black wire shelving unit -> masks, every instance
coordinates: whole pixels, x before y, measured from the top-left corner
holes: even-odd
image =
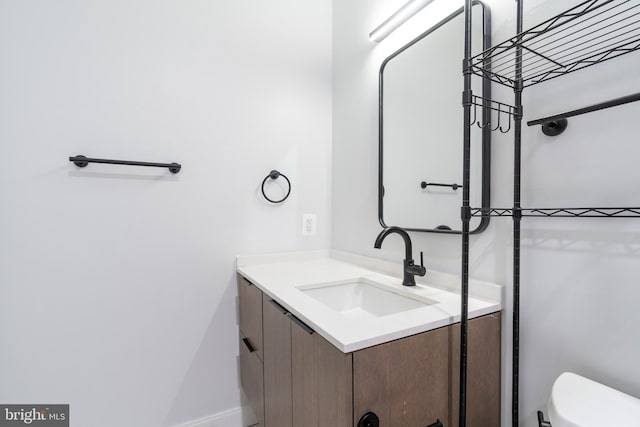
[[[520,62],[522,69],[521,84],[524,88],[556,78],[607,61],[640,49],[640,4],[632,0],[589,0],[503,42],[471,58],[472,73],[510,87],[515,88],[518,81],[515,62]]]
[[[523,112],[522,97],[524,89],[619,57],[640,50],[640,0],[587,0],[523,32],[523,0],[516,0],[516,36],[473,56],[471,50],[472,0],[465,0],[465,54],[463,64],[464,87],[463,96],[464,119],[463,150],[463,198],[461,211],[462,227],[461,321],[459,427],[466,427],[467,365],[469,262],[469,223],[472,217],[511,217],[513,222],[513,320],[512,375],[512,426],[517,427],[519,422],[520,288],[520,241],[521,221],[523,217],[596,218],[640,218],[640,207],[522,208],[521,203],[521,154]],[[471,127],[475,125],[505,132],[513,132],[514,144],[513,206],[509,208],[474,208],[469,205],[470,181]],[[562,132],[555,131],[556,121],[640,100],[640,94],[633,94],[625,97],[533,121],[528,125],[541,124],[551,127],[550,137]],[[472,75],[512,88],[514,93],[513,105],[475,96],[470,88]],[[497,123],[478,121],[476,108],[488,104],[497,118]]]
[[[520,217],[546,217],[583,218],[640,218],[640,207],[622,207],[618,208],[612,207],[589,207],[585,208],[520,208]],[[471,208],[471,215],[475,217],[512,217],[514,210],[511,208]]]

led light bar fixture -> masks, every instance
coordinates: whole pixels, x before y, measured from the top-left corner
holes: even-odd
[[[397,28],[434,0],[410,0],[403,6],[369,34],[370,40],[378,42],[382,40]]]

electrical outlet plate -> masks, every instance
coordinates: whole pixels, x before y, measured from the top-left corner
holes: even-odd
[[[302,236],[311,236],[316,235],[316,214],[303,214],[302,219]]]

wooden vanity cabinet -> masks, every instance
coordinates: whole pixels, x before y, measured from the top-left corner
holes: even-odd
[[[243,277],[238,275],[239,321],[239,356],[241,385],[248,399],[261,426],[265,426],[264,415],[263,335],[262,292]]]
[[[245,329],[241,325],[240,364],[242,386],[262,427],[357,427],[360,417],[367,412],[375,412],[379,418],[381,427],[423,427],[440,419],[446,427],[457,425],[459,362],[459,324],[441,328],[345,354],[338,349],[266,295],[243,279],[239,279],[239,293],[243,286],[254,288],[247,292],[260,292],[260,308],[256,308],[256,298],[240,297],[240,312],[247,316],[245,302],[250,301],[261,314],[262,339],[255,341],[262,343],[262,361],[242,340]],[[500,315],[496,313],[471,320],[469,325],[468,422],[469,427],[496,427],[500,425]]]

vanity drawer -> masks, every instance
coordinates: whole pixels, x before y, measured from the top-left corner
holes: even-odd
[[[262,312],[262,292],[258,288],[243,277],[238,274],[239,315],[239,328],[243,336],[248,340],[249,344],[254,350],[258,358],[263,361],[263,335]]]
[[[240,359],[241,386],[245,393],[260,425],[265,427],[264,418],[264,388],[263,365],[262,361],[258,358],[256,352],[251,350],[250,346],[248,345],[245,337],[240,333],[239,351]]]

